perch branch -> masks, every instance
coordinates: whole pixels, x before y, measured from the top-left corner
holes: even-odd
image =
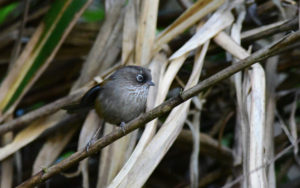
[[[0,135],[2,135],[7,132],[10,131],[20,128],[24,127],[27,124],[34,120],[44,116],[48,115],[57,111],[68,104],[78,101],[83,94],[86,89],[82,89],[70,95],[59,99],[53,102],[33,111],[18,118],[13,120],[9,121],[6,123],[0,125]]]
[[[289,45],[294,42],[300,39],[300,30],[283,38],[279,41],[274,44],[268,46],[256,52],[247,58],[239,62],[228,67],[206,79],[201,82],[195,86],[181,93],[181,95],[176,97],[171,98],[155,108],[143,114],[131,121],[125,125],[123,130],[120,128],[105,136],[101,138],[89,147],[88,152],[84,149],[77,152],[72,155],[66,159],[48,168],[41,171],[30,178],[18,186],[18,188],[29,187],[33,187],[38,185],[45,181],[56,174],[57,174],[77,163],[85,158],[98,152],[103,148],[116,140],[138,128],[142,127],[148,122],[170,111],[175,107],[187,100],[196,95],[200,92],[227,78],[237,72],[255,63],[265,59],[271,56],[276,54],[282,48]]]
[[[241,38],[243,42],[252,42],[259,39],[270,36],[277,33],[290,31],[293,30],[297,29],[298,19],[299,18],[294,18],[294,19],[282,21],[265,26],[260,27],[262,28],[255,29],[248,31],[244,32],[241,34]]]
[[[12,131],[17,129],[22,128],[29,123],[39,118],[53,113],[57,111],[63,107],[79,101],[82,96],[87,90],[93,86],[94,86],[94,81],[90,81],[82,87],[77,90],[76,90],[69,95],[65,97],[59,99],[42,107],[32,111],[20,117],[5,123],[1,124],[0,125],[0,136],[9,131]],[[107,76],[121,65],[118,64],[117,65],[112,67],[103,73],[99,78],[103,78]],[[98,77],[93,78],[98,80]]]

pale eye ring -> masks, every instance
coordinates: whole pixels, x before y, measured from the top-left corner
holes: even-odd
[[[143,75],[139,74],[138,74],[136,78],[139,83],[140,81],[140,83],[144,81],[144,79]]]

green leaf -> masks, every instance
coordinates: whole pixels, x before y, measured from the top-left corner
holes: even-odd
[[[34,50],[31,55],[26,61],[32,61],[32,64],[29,70],[25,73],[23,78],[21,82],[11,96],[8,101],[4,108],[3,112],[6,112],[16,101],[21,95],[26,87],[32,80],[36,74],[40,69],[47,61],[50,56],[54,53],[54,50],[59,44],[70,23],[74,20],[74,18],[87,2],[87,0],[67,0],[63,1],[57,0],[52,4],[51,8],[45,17],[44,22],[44,27],[43,32],[38,42],[34,47]]]
[[[233,140],[233,136],[230,132],[229,134],[224,135],[221,141],[221,144],[224,146],[230,147],[231,144]]]
[[[58,163],[63,160],[69,157],[76,152],[72,151],[68,151],[70,152],[67,152],[61,155],[55,162],[55,164]]]
[[[2,8],[0,8],[0,24],[2,24],[5,20],[8,15],[14,10],[15,10],[15,9],[19,4],[19,2],[15,2],[13,3],[12,3]]]
[[[105,17],[105,11],[103,6],[98,7],[100,8],[94,9],[90,9],[85,11],[82,16],[83,19],[88,22],[95,22],[102,21]]]

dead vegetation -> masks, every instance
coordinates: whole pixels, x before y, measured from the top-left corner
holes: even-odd
[[[0,149],[1,187],[65,187],[145,187],[300,187],[300,177],[298,100],[299,50],[299,3],[292,0],[249,1],[245,0],[228,1],[224,0],[153,0],[149,1],[135,0],[108,0],[104,1],[76,0],[54,1],[25,0],[21,2],[13,1],[0,1],[0,81],[0,133],[3,142]],[[152,89],[148,99],[147,112],[126,125],[125,133],[116,126],[105,123],[101,133],[101,138],[86,151],[86,145],[102,122],[92,110],[87,114],[68,114],[59,108],[77,101],[87,89],[104,78],[120,66],[131,64],[150,67],[156,87]]]

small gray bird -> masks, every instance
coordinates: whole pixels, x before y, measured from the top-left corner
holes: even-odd
[[[81,108],[94,107],[98,115],[102,118],[107,122],[114,124],[123,126],[126,123],[138,116],[145,111],[149,87],[155,85],[152,81],[151,70],[149,69],[138,66],[125,66],[120,68],[100,84],[93,87],[85,94],[81,100],[80,104],[75,107],[76,108]],[[74,109],[74,106],[70,108],[68,107],[64,109],[68,109]]]

